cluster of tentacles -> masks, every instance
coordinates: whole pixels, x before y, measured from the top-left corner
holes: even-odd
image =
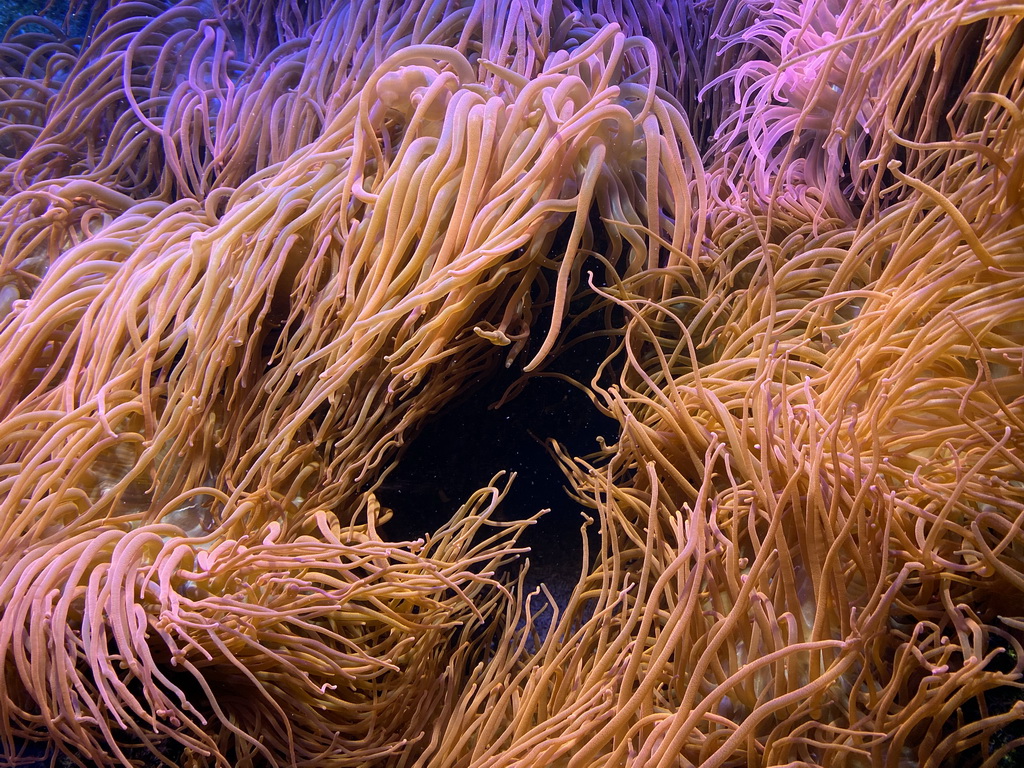
[[[199,0],[110,2],[94,7],[85,39],[68,39],[52,21],[23,19],[0,44],[0,764],[17,764],[27,746],[40,741],[81,765],[131,765],[141,748],[166,765],[472,767],[995,766],[1024,739],[1024,297],[1024,6],[993,0],[570,1]],[[375,493],[424,422],[502,365],[533,376],[559,357],[581,296],[603,320],[609,355],[579,385],[619,431],[585,457],[550,448],[597,533],[569,601],[524,594],[519,536],[532,521],[499,522],[505,478],[471,496],[442,528],[416,541],[387,541],[382,524],[417,509],[383,509]]]

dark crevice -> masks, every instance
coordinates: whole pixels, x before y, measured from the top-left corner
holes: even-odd
[[[524,379],[520,366],[499,369],[432,417],[405,448],[395,467],[376,492],[382,504],[395,512],[382,531],[386,537],[396,541],[416,538],[442,527],[474,491],[485,486],[500,471],[515,472],[517,476],[494,518],[505,521],[529,518],[544,508],[551,510],[525,531],[520,542],[531,549],[527,588],[545,583],[562,604],[580,576],[583,554],[581,527],[586,509],[568,494],[568,483],[548,445],[555,439],[572,456],[584,456],[599,450],[598,437],[614,442],[617,432],[617,423],[602,414],[581,390],[563,379],[541,374]],[[583,319],[568,329],[561,351],[547,367],[545,373],[560,373],[586,385],[609,353],[609,339],[601,332],[606,321],[601,311],[586,313],[595,306],[596,296],[587,290],[572,305],[571,317]],[[549,316],[543,312],[534,325],[534,346],[538,345]],[[596,262],[584,266],[583,273],[604,274]],[[597,548],[596,526],[589,527],[592,553]],[[516,361],[531,359],[528,353]]]

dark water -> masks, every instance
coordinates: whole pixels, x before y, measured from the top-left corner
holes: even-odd
[[[585,456],[599,450],[598,437],[614,443],[618,424],[602,414],[579,388],[545,373],[560,373],[587,384],[609,352],[609,338],[599,336],[572,343],[595,329],[596,314],[593,321],[582,323],[570,332],[564,353],[553,360],[544,373],[525,379],[517,367],[502,368],[432,417],[419,434],[414,437],[377,494],[381,502],[395,513],[382,532],[393,541],[415,538],[441,527],[473,492],[486,485],[500,471],[517,473],[509,493],[500,506],[495,519],[508,521],[529,518],[541,510],[550,510],[524,532],[519,542],[530,549],[526,586],[531,589],[543,582],[563,607],[583,568],[583,514],[594,514],[569,496],[567,480],[551,451],[548,441],[555,440],[572,456]],[[573,305],[576,312],[586,311],[589,299],[585,296]],[[588,527],[592,553],[596,545],[596,524]],[[512,386],[516,394],[495,408]],[[545,329],[545,317],[534,328]],[[519,362],[531,359],[528,353]]]

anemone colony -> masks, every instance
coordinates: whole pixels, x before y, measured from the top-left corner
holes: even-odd
[[[1021,742],[1024,604],[1024,6],[1000,0],[665,0],[481,0],[474,2],[135,0],[96,7],[81,41],[40,19],[17,24],[0,45],[0,741],[8,764],[33,740],[86,765],[127,765],[141,747],[169,766],[388,766],[994,766]],[[443,528],[417,541],[389,541],[380,531],[389,514],[374,493],[426,419],[501,365],[532,375],[561,355],[583,296],[608,343],[608,357],[578,383],[618,429],[586,457],[551,448],[598,533],[568,604],[524,594],[519,536],[531,521],[497,521],[507,479],[476,492]]]

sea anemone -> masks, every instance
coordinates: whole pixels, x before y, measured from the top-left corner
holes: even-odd
[[[81,765],[131,765],[140,750],[166,765],[283,766],[995,766],[1024,740],[1024,462],[1024,8],[991,1],[588,3],[179,2],[99,2],[81,40],[44,18],[18,21],[0,46],[0,742],[7,764],[23,761],[35,741]],[[421,510],[380,501],[409,444],[459,397],[502,369],[569,380],[616,428],[589,453],[548,446],[584,519],[578,582],[566,599],[526,590],[524,534],[540,510],[504,515],[510,481],[499,474],[420,538],[391,539],[390,520],[416,520]],[[581,327],[608,350],[589,370],[556,371]]]

